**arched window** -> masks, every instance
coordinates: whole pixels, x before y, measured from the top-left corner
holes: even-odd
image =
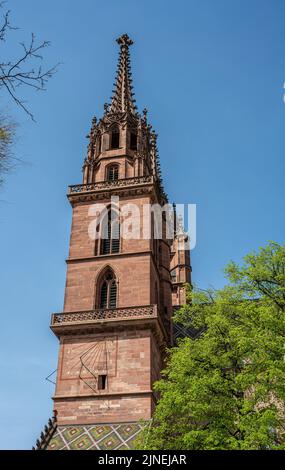
[[[118,180],[119,170],[119,166],[117,165],[111,165],[107,167],[107,181],[113,181]]]
[[[137,150],[137,134],[135,132],[131,132],[130,137],[130,149],[133,150]]]
[[[114,272],[110,269],[108,269],[101,279],[99,295],[99,308],[104,309],[111,309],[116,308],[117,304],[117,285],[116,278]]]
[[[120,134],[119,129],[117,126],[113,126],[111,130],[110,141],[110,147],[111,149],[115,149],[119,148],[120,140]]]
[[[101,241],[101,254],[110,254],[119,253],[120,247],[120,225],[118,213],[116,211],[109,209],[107,214],[103,220],[102,224]]]

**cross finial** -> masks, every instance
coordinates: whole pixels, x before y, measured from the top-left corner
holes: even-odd
[[[119,45],[122,46],[128,47],[132,45],[133,43],[133,42],[128,35],[129,34],[123,34],[116,40]]]

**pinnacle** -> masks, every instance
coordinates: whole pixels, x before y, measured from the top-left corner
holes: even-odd
[[[126,33],[122,35],[116,40],[120,47],[119,58],[116,76],[115,80],[113,93],[110,107],[109,112],[113,113],[122,112],[129,112],[132,114],[136,114],[136,109],[134,95],[132,91],[133,89],[132,82],[130,61],[129,48],[133,43],[133,42]]]

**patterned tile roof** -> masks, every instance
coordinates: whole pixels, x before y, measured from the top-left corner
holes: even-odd
[[[64,426],[57,426],[47,446],[41,448],[48,450],[119,450],[134,449],[134,443],[137,437],[144,425],[140,423],[135,422],[131,423],[102,424],[86,425]]]

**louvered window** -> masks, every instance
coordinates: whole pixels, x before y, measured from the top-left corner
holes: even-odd
[[[100,297],[99,302],[100,308],[105,309],[111,309],[116,308],[117,304],[117,284],[114,273],[112,271],[108,271],[105,275],[102,280],[100,292]]]
[[[117,287],[115,279],[110,285],[109,288],[109,308],[116,308],[117,291]]]
[[[113,211],[109,210],[108,215],[103,222],[102,229],[101,254],[108,254],[119,253],[120,249],[120,225],[117,213]]]
[[[112,227],[111,234],[111,252],[113,253],[117,253],[119,252],[120,244],[120,225],[118,219],[116,218],[117,219],[113,221],[111,227]]]
[[[113,181],[118,180],[118,178],[119,170],[118,165],[112,165],[107,168],[107,181]]]
[[[107,308],[107,303],[108,289],[108,285],[106,281],[104,282],[103,283],[101,289],[100,306],[100,308]]]

